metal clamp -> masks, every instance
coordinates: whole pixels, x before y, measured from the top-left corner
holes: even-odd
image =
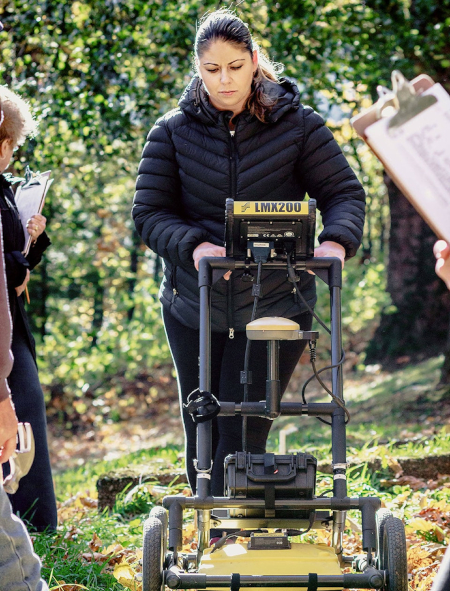
[[[336,470],[346,470],[348,467],[348,463],[337,463],[332,465],[333,469],[333,471]]]
[[[414,87],[398,70],[394,70],[391,75],[392,87],[392,92],[383,87],[378,87],[378,93],[380,97],[380,103],[377,109],[377,119],[381,118],[385,109],[393,109],[397,112],[391,119],[388,124],[389,133],[401,126],[423,111],[437,102],[437,98],[432,95],[424,95],[416,94]]]
[[[211,474],[213,465],[213,461],[211,459],[211,467],[208,469],[204,470],[200,470],[198,467],[198,460],[194,458],[193,462],[194,468],[197,474],[197,478],[209,479],[210,481],[211,477]]]

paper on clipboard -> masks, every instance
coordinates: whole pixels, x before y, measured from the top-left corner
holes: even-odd
[[[354,118],[352,124],[383,164],[388,173],[419,213],[427,222],[438,236],[450,242],[450,97],[440,84],[434,84],[430,78],[423,75],[410,83],[415,90],[422,90],[420,96],[433,96],[437,99],[435,103],[393,128],[389,128],[393,115],[376,120],[380,113],[380,105],[375,105],[369,111]]]
[[[31,245],[32,239],[27,230],[26,225],[29,218],[38,213],[41,213],[44,205],[46,195],[54,179],[50,179],[51,171],[47,171],[33,177],[29,182],[21,183],[16,191],[15,200],[23,228],[25,237],[25,242],[23,254],[27,255]]]

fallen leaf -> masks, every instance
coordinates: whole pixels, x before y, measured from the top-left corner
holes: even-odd
[[[113,575],[119,583],[128,589],[132,591],[141,591],[142,587],[140,583],[136,581],[135,576],[135,572],[131,566],[127,562],[123,562],[116,565],[113,572]]]
[[[85,552],[87,553],[82,553],[82,558],[87,562],[97,562],[102,563],[107,561],[109,557],[99,552]]]
[[[84,590],[88,591],[88,588],[82,585],[78,584],[67,584],[63,581],[59,581],[57,582],[57,586],[52,587],[50,591],[77,591]]]
[[[95,552],[99,550],[99,549],[102,545],[102,541],[101,540],[95,532],[94,532],[92,540],[88,544],[90,549]]]
[[[90,497],[80,497],[80,501],[83,506],[90,508],[97,508],[98,506],[98,500]]]
[[[408,523],[405,527],[406,531],[430,531],[436,528],[434,524],[422,518],[415,518]]]
[[[394,473],[396,478],[397,478],[403,473],[403,469],[401,465],[396,459],[391,456],[386,456],[386,461],[388,466]]]

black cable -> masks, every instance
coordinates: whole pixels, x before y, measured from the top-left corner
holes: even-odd
[[[246,377],[246,381],[244,384],[244,389],[243,402],[248,402],[248,379],[249,371],[248,371],[250,356],[251,345],[251,341],[247,338],[244,360],[244,372]],[[243,451],[246,452],[247,436],[247,416],[244,415],[242,418],[242,439]],[[252,309],[251,321],[255,320],[258,303],[260,296],[255,294],[254,298],[253,311]],[[261,282],[262,266],[262,261],[258,261],[258,265],[256,285],[260,286]]]
[[[316,368],[314,360],[310,363],[312,363],[314,374],[317,380],[325,391],[330,395],[333,400],[345,413],[347,417],[345,424],[347,424],[350,420],[350,414],[346,407],[344,402],[338,397],[332,393],[332,392],[325,384],[319,376],[319,373]],[[344,360],[344,355],[342,361]],[[339,365],[342,363],[340,362]],[[322,368],[325,369],[327,368]]]
[[[310,360],[312,365],[314,373],[305,383],[302,389],[302,399],[305,405],[306,403],[305,393],[306,387],[315,377],[322,387],[343,410],[346,414],[347,418],[346,425],[350,420],[350,414],[341,400],[332,393],[324,383],[319,376],[319,373],[328,369],[332,369],[341,365],[342,365],[345,359],[345,354],[343,350],[341,353],[341,359],[337,364],[325,367],[318,371],[317,371],[314,360]],[[309,305],[300,290],[297,283],[295,273],[291,263],[290,256],[287,256],[287,262],[288,274],[294,285],[297,294],[309,311],[321,326],[331,335],[331,331],[318,316]],[[329,422],[317,416],[318,420],[328,425],[332,425]]]
[[[288,529],[287,530],[287,535],[290,536],[296,536],[303,535],[309,532],[312,528],[314,524],[315,518],[315,512],[311,512],[310,514],[309,521],[309,525],[306,530]]]
[[[329,493],[333,493],[334,495],[334,493],[333,489],[329,489],[325,491],[322,494],[317,497],[318,498],[328,498],[330,497],[325,497],[325,495]]]
[[[327,387],[319,377],[319,374],[323,372],[340,366],[344,363],[345,359],[345,354],[342,350],[341,360],[336,364],[327,366],[317,370],[315,366],[315,362],[311,359],[311,365],[312,363],[314,374],[307,379],[303,385],[301,394],[303,403],[307,404],[306,398],[305,394],[306,388],[313,379],[317,379],[321,385],[337,404],[346,412],[347,418],[346,425],[350,420],[350,413],[346,408],[344,403],[330,391]],[[331,425],[331,423],[319,417],[315,417],[320,421],[327,425]]]
[[[331,365],[326,366],[317,371],[317,375],[327,370],[330,370],[334,368],[338,367],[344,363],[345,359],[345,354],[342,350],[342,354],[341,359],[337,364]],[[304,384],[302,390],[302,398],[304,403],[306,404],[305,391],[307,386],[316,376],[314,373]]]
[[[295,272],[293,268],[290,260],[290,256],[287,256],[287,262],[288,274],[291,280],[294,285],[296,292],[298,296],[302,301],[308,310],[321,326],[331,335],[331,331],[318,316],[311,307],[306,300],[300,290],[297,283]]]

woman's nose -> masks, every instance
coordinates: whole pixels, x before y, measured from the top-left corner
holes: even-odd
[[[224,68],[221,72],[221,78],[220,76],[221,82],[222,83],[226,83],[229,81],[230,77],[228,71],[225,69]]]

